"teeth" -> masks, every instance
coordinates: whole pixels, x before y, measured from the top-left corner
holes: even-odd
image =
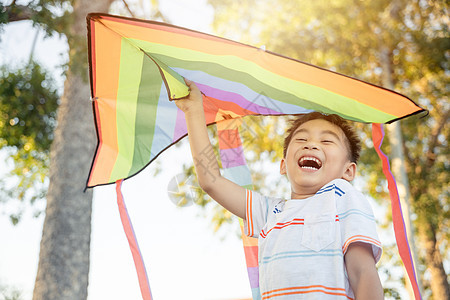
[[[317,168],[305,166],[304,166],[300,168],[304,169],[317,170]]]
[[[301,168],[304,169],[313,170],[317,170],[321,168],[322,166],[322,162],[318,159],[314,157],[310,157],[306,156],[300,159],[298,163]]]
[[[301,163],[306,160],[310,160],[316,162],[320,167],[321,165],[321,161],[316,158],[312,157],[302,157],[300,161],[300,163]]]

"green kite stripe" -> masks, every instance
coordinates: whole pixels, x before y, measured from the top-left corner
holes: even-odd
[[[147,164],[151,156],[151,150],[153,143],[157,108],[160,95],[162,80],[159,74],[157,65],[145,55],[143,61],[142,73],[137,102],[135,130],[135,138],[133,160],[128,176],[134,175]]]
[[[141,81],[142,67],[144,54],[124,40],[122,40],[121,55],[119,75],[119,86],[117,94],[117,103],[116,110],[117,130],[117,137],[119,153],[110,177],[111,182],[123,178],[123,174],[128,174],[133,162],[134,147],[135,141],[135,129],[137,102],[139,90],[139,86]]]

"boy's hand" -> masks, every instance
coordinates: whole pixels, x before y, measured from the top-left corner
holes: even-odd
[[[182,110],[185,114],[188,113],[199,110],[200,108],[203,112],[203,99],[201,91],[198,88],[193,81],[187,80],[189,79],[184,79],[190,91],[189,95],[187,97],[176,100],[175,101],[176,104],[178,108]]]

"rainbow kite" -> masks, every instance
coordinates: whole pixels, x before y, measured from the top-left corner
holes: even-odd
[[[143,263],[120,190],[122,181],[140,172],[166,149],[187,135],[187,131],[183,112],[178,109],[173,100],[185,97],[189,92],[184,82],[184,77],[194,81],[204,95],[204,106],[207,124],[218,124],[220,153],[225,175],[243,186],[251,187],[251,180],[243,156],[242,144],[237,130],[242,117],[249,115],[294,115],[317,111],[337,114],[349,120],[373,124],[374,143],[379,149],[384,135],[381,124],[395,121],[425,111],[410,99],[398,93],[352,78],[254,47],[206,34],[158,22],[139,20],[103,14],[90,14],[87,16],[91,89],[98,140],[98,144],[87,183],[87,187],[116,183],[121,217],[136,265],[143,299],[151,299],[151,294]],[[399,251],[415,291],[416,299],[420,297],[405,232],[395,181],[390,173],[387,158],[379,151],[388,180],[391,197],[395,232]],[[247,237],[244,242],[247,264],[254,299],[260,299],[258,277],[257,242]]]

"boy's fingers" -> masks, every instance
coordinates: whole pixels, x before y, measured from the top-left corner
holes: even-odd
[[[196,88],[196,86],[194,82],[186,78],[184,78],[185,82],[188,87],[190,92],[192,92],[192,90]]]
[[[193,81],[189,81],[189,84],[187,81],[187,84],[189,88],[189,90],[190,92],[195,91],[195,92],[199,91],[198,87],[196,85]]]
[[[196,98],[199,96],[196,94],[200,94],[200,98],[201,96],[201,92],[197,86],[196,86],[195,82],[190,80],[186,78],[184,78],[184,80],[189,89],[189,95],[182,99],[193,99],[192,97]]]
[[[186,84],[191,90],[194,89],[198,89],[194,81],[192,81],[188,79],[184,78]]]

